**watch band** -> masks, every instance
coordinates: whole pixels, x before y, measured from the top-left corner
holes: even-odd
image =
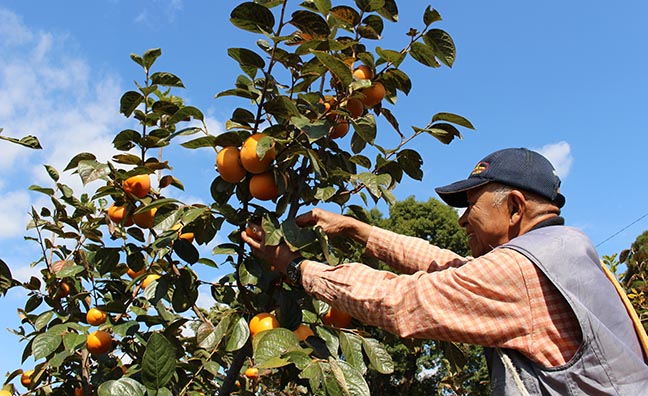
[[[302,262],[307,259],[301,257],[297,257],[291,261],[288,265],[286,269],[286,274],[291,283],[296,286],[301,286],[301,271],[300,266]]]

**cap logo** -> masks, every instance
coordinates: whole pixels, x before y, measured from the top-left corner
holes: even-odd
[[[489,163],[487,162],[481,161],[476,165],[471,173],[471,176],[477,175],[482,173],[483,172],[489,167]]]

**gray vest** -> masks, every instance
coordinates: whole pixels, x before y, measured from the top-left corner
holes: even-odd
[[[575,313],[580,324],[583,340],[574,357],[566,364],[560,367],[546,368],[536,364],[517,351],[512,350],[486,348],[486,355],[491,373],[491,384],[493,395],[625,395],[629,396],[648,395],[648,370],[636,332],[624,306],[614,287],[601,269],[598,255],[589,239],[580,231],[574,228],[562,226],[550,226],[533,230],[510,241],[501,247],[516,250],[531,260],[547,277],[565,298]]]

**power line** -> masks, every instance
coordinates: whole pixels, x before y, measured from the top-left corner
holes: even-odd
[[[601,242],[596,245],[596,247],[598,247],[604,243],[608,241],[619,234],[638,222],[642,220],[644,218],[648,216],[648,212],[635,220],[629,224],[610,236]]]

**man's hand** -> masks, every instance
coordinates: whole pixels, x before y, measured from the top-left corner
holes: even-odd
[[[352,217],[337,214],[318,208],[314,209],[297,217],[295,220],[297,225],[302,227],[307,226],[312,226],[321,227],[322,231],[329,236],[344,235],[348,236],[365,245],[367,243],[371,230],[371,225],[362,222]]]
[[[287,265],[294,259],[301,256],[296,252],[292,252],[284,242],[276,246],[265,246],[265,235],[261,227],[255,224],[251,224],[246,230],[241,233],[242,238],[250,247],[253,255],[274,265],[275,269],[285,274]]]

